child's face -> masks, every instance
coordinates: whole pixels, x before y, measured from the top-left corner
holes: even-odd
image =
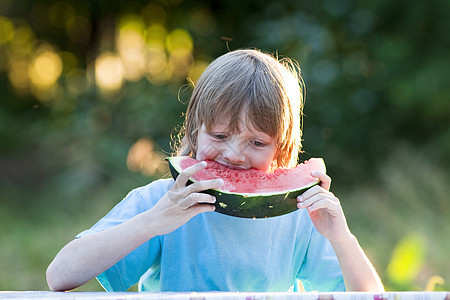
[[[277,139],[265,133],[257,130],[250,123],[246,123],[244,118],[241,117],[239,125],[240,132],[232,134],[228,128],[228,119],[222,119],[216,120],[209,133],[204,124],[199,128],[197,143],[198,141],[196,160],[213,160],[218,162],[231,168],[240,169],[244,169],[255,168],[264,171],[269,171],[277,151]]]

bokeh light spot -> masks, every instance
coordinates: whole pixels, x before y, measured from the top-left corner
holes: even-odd
[[[58,54],[62,57],[61,58],[63,63],[63,74],[66,74],[77,67],[78,62],[78,58],[71,52],[67,51],[63,51]]]
[[[48,14],[48,17],[51,24],[57,28],[65,28],[66,26],[67,21],[71,19],[75,16],[76,13],[74,8],[68,2],[58,1],[50,6]]]
[[[147,48],[147,60],[146,79],[153,84],[160,85],[166,83],[170,78],[172,74],[168,66],[168,62],[167,55],[164,48],[161,46],[155,46],[157,45]]]
[[[123,21],[122,21],[116,41],[118,51],[124,66],[124,75],[127,80],[133,81],[137,81],[141,79],[145,70],[145,57],[144,53],[145,47],[145,42],[143,34],[144,28],[142,21],[137,16],[129,16]]]
[[[139,171],[146,175],[154,175],[157,171],[157,170],[162,168],[163,155],[158,151],[155,150],[154,143],[150,138],[144,137],[141,138],[130,148],[127,159],[127,166],[130,171],[137,172]]]
[[[61,58],[57,52],[51,47],[47,45],[41,45],[37,50],[34,57],[31,62],[30,68],[28,74],[33,85],[40,89],[48,89],[54,85],[62,73],[63,65]]]
[[[193,47],[193,40],[191,36],[186,30],[182,29],[175,29],[167,36],[166,45],[167,45],[167,49],[171,54],[176,53],[180,53],[180,52],[184,54],[189,53],[192,51]]]
[[[425,243],[421,235],[415,234],[410,234],[401,239],[394,249],[392,256],[387,268],[387,274],[392,281],[398,284],[407,284],[412,282],[416,278],[422,267],[425,255]]]
[[[157,45],[158,46],[164,47],[165,45],[165,41],[167,36],[167,32],[166,30],[163,26],[159,25],[151,25],[147,30],[146,43],[151,46]]]
[[[151,3],[150,3],[142,9],[142,14],[144,18],[144,20],[150,24],[163,24],[166,20],[167,14],[163,7],[157,4]]]
[[[0,16],[0,45],[5,44],[13,40],[14,36],[14,26],[12,22],[7,18],[2,16]]]
[[[199,61],[195,61],[194,65],[190,68],[188,75],[190,79],[194,82],[196,82],[200,77],[209,64],[207,64],[209,63],[204,61],[198,60]]]
[[[27,55],[32,53],[36,44],[36,40],[35,36],[30,27],[26,25],[23,25],[16,28],[13,40],[12,39],[11,49],[14,55]]]
[[[10,59],[8,72],[7,74],[10,82],[16,91],[23,93],[27,91],[29,86],[29,79],[28,74],[29,62],[26,58],[20,57],[15,57]]]
[[[108,52],[102,54],[96,59],[95,64],[95,77],[97,86],[103,91],[108,92],[112,92],[117,90],[121,88],[123,83],[124,76],[124,72],[123,65],[121,60],[118,56]]]
[[[176,29],[167,36],[166,43],[167,49],[170,55],[169,57],[168,66],[171,71],[172,75],[172,79],[176,80],[180,80],[184,78],[188,73],[192,65],[194,60],[192,56],[193,43],[193,39],[187,31],[183,29]]]

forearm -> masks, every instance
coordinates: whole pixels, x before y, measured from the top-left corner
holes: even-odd
[[[356,238],[352,234],[347,240],[339,242],[331,242],[334,250],[338,258],[342,271],[347,292],[348,291],[361,291],[382,292],[384,289],[382,282],[371,263],[360,246]]]
[[[199,163],[186,169],[180,173],[175,183],[163,197],[150,209],[117,226],[111,228],[102,232],[83,237],[67,244],[57,255],[47,269],[47,283],[52,290],[69,290],[77,287],[87,282],[115,264],[125,256],[145,242],[158,235],[164,235],[180,227],[193,217],[200,213],[213,211],[215,199],[213,196],[200,192],[206,190],[217,188],[224,183],[220,180],[199,181],[187,187],[187,183],[191,175],[206,167],[206,163]]]
[[[141,214],[124,223],[104,231],[80,238],[72,241],[65,246],[57,255],[48,268],[46,274],[48,284],[51,290],[69,290],[82,285],[98,275],[112,266],[129,253],[146,241],[158,234],[152,231],[152,225],[147,223],[145,214]]]

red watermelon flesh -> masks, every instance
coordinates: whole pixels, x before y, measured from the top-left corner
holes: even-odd
[[[241,194],[267,194],[282,193],[317,184],[320,181],[309,174],[313,171],[317,171],[326,172],[326,168],[323,159],[319,158],[312,158],[291,169],[280,168],[272,172],[265,172],[255,169],[240,170],[232,169],[214,161],[207,160],[207,167],[203,170],[195,174],[191,177],[194,181],[207,180],[220,178],[224,180],[224,184],[220,189],[220,191]],[[179,166],[183,170],[199,162],[191,157],[180,157]]]

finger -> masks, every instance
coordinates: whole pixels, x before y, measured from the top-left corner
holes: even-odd
[[[336,201],[332,201],[332,200],[328,198],[324,198],[320,200],[315,202],[308,207],[307,206],[307,210],[310,212],[313,212],[322,209],[326,209],[333,210],[337,207],[336,203],[337,205]]]
[[[205,204],[209,203],[212,204],[216,202],[216,198],[213,196],[207,194],[201,193],[193,193],[191,194],[180,201],[179,205],[184,208],[187,209],[193,206]]]
[[[318,185],[315,185],[307,190],[297,197],[297,199],[300,203],[301,202],[309,198],[314,196],[314,195],[322,193],[325,194],[329,195],[333,195],[332,193]]]
[[[309,211],[307,212],[312,212],[316,211],[320,209],[326,208],[326,199],[322,199],[316,202],[315,202],[306,208]]]
[[[335,203],[339,203],[339,201],[337,197],[330,193],[319,193],[307,198],[299,200],[298,201],[299,203],[297,204],[298,208],[307,208],[313,205],[317,202],[324,200],[329,201]]]
[[[195,193],[211,189],[219,189],[223,186],[224,182],[222,179],[212,179],[214,180],[210,180],[198,181],[192,184],[187,187],[187,193]]]
[[[211,204],[198,204],[200,205],[195,205],[188,208],[187,210],[192,216],[192,217],[198,214],[205,212],[210,212],[215,210],[215,206]]]
[[[305,203],[299,203],[298,206],[300,208],[305,208],[310,212],[312,212],[321,209],[325,209],[327,208],[331,210],[336,208],[339,204],[339,200],[335,197],[325,197],[315,196],[314,199],[309,200],[304,202]]]
[[[320,184],[321,187],[327,190],[329,190],[331,186],[331,178],[327,175],[324,173],[320,171],[313,171],[309,174],[314,177],[319,179],[321,181]]]
[[[200,162],[187,168],[181,172],[179,174],[177,178],[176,183],[185,187],[190,177],[196,173],[204,169],[207,165],[208,164],[204,161]]]
[[[189,200],[193,202],[189,202],[183,201],[188,197],[193,194],[199,193],[199,192],[211,189],[218,189],[223,183],[223,179],[213,179],[215,180],[199,181],[194,183],[188,186],[189,187],[183,186],[174,186],[168,191],[167,195],[171,202],[179,206],[188,207],[194,204],[195,200]],[[204,202],[209,202],[208,200]],[[192,196],[195,197],[197,196]]]
[[[302,198],[300,202],[299,200],[297,206],[300,208],[307,208],[316,202],[321,200],[326,197],[325,196],[321,194],[316,194],[312,196],[307,198]]]

